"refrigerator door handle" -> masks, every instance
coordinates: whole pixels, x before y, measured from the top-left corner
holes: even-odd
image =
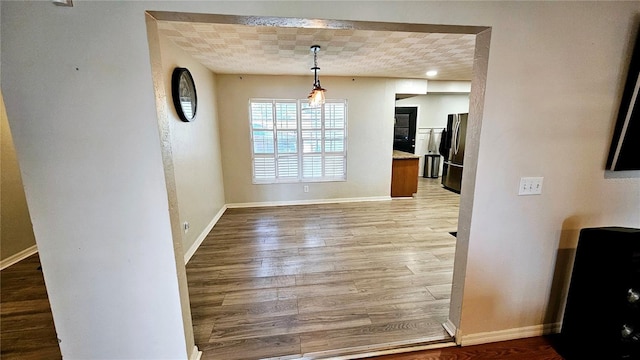
[[[463,165],[457,164],[449,161],[445,161],[444,163],[450,166],[461,168],[463,168]]]
[[[459,114],[455,114],[454,117],[452,136],[452,142],[454,154],[458,155],[457,154],[459,150],[460,141],[459,137],[461,120],[460,119]]]

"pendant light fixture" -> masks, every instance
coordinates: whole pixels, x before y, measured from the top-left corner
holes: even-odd
[[[315,108],[322,106],[325,102],[325,90],[321,87],[318,75],[318,72],[320,69],[317,64],[317,54],[320,49],[320,45],[312,45],[310,49],[313,53],[314,65],[311,69],[314,73],[314,81],[312,90],[308,97],[310,107]]]

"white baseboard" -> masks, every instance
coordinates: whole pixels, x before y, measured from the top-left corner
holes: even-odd
[[[190,259],[202,243],[208,234],[227,209],[227,205],[224,205],[205,228],[192,245],[187,251],[184,255],[184,261],[186,265]]]
[[[460,343],[462,346],[466,346],[482,344],[503,341],[539,336],[556,333],[559,333],[561,328],[561,323],[546,324],[497,331],[480,333],[461,336]]]
[[[13,255],[7,258],[0,261],[0,271],[20,261],[25,259],[30,256],[38,252],[37,245],[34,245]]]
[[[459,337],[458,330],[455,324],[449,319],[446,319],[448,320],[444,323],[442,325],[445,330],[449,335],[455,339],[457,344],[460,345],[459,342]]]
[[[198,347],[196,346],[194,346],[190,355],[189,360],[200,360],[202,356],[202,351],[199,351]]]
[[[226,204],[227,208],[236,208],[259,207],[281,206],[292,205],[304,205],[323,204],[338,203],[357,202],[380,201],[387,201],[391,200],[391,196],[382,196],[378,197],[371,197],[349,198],[323,199],[301,200],[286,201],[264,202],[238,203]]]

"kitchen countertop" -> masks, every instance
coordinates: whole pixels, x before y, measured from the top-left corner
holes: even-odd
[[[401,160],[404,159],[413,159],[420,158],[420,156],[415,154],[401,151],[395,150],[393,150],[393,159]]]

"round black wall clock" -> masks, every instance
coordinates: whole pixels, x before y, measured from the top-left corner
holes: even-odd
[[[196,88],[192,77],[188,69],[184,68],[175,68],[172,74],[172,92],[173,102],[178,115],[182,121],[187,122],[194,121],[197,108],[197,99]]]

